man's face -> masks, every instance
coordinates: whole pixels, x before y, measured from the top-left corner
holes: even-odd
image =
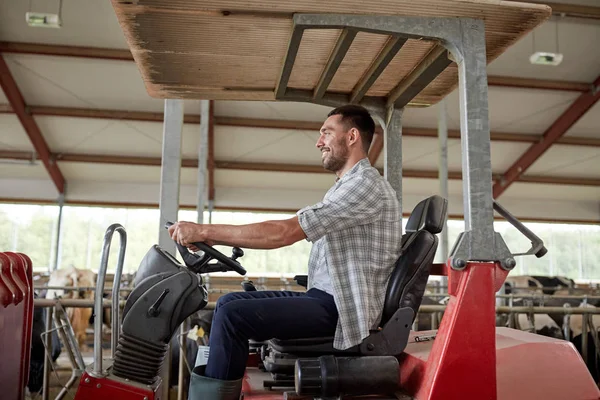
[[[339,171],[345,164],[349,157],[349,149],[347,141],[347,131],[344,125],[341,121],[342,115],[333,115],[325,121],[320,131],[320,135],[315,147],[320,149],[322,156],[322,161],[324,168],[333,172]]]

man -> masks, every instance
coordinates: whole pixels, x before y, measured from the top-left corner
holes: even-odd
[[[376,327],[381,316],[387,283],[395,262],[399,256],[401,235],[401,216],[396,194],[392,188],[370,164],[367,155],[376,125],[367,110],[358,105],[347,105],[332,110],[323,125],[316,146],[320,151],[324,168],[337,174],[336,182],[320,203],[299,210],[296,216],[290,219],[237,226],[229,225],[200,225],[188,222],[179,222],[169,229],[172,239],[193,249],[192,242],[201,242],[258,249],[272,249],[290,245],[305,238],[313,244],[309,260],[308,291],[304,293],[285,291],[263,291],[231,293],[221,297],[217,303],[211,329],[209,361],[204,372],[193,374],[189,399],[236,399],[239,394],[248,354],[248,339],[263,340],[274,338],[286,339],[335,335],[334,347],[344,349],[357,345]]]

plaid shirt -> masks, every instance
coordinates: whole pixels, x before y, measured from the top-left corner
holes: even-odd
[[[365,158],[353,166],[327,193],[321,202],[298,211],[299,222],[308,240],[313,243],[309,260],[308,277],[308,288],[312,287],[315,272],[324,253],[327,264],[339,317],[333,346],[338,349],[346,349],[361,343],[363,339],[369,335],[371,329],[376,329],[381,317],[388,280],[401,249],[401,215],[396,194],[390,185]]]

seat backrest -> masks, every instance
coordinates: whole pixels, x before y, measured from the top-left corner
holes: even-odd
[[[402,250],[393,270],[388,283],[380,326],[384,325],[400,307],[411,307],[416,315],[420,306],[438,245],[438,239],[436,235],[443,229],[447,216],[447,200],[436,195],[421,201],[414,209],[407,222],[406,232],[402,237]]]

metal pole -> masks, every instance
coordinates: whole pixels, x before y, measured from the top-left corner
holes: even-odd
[[[384,131],[384,177],[396,192],[400,207],[400,213],[402,217],[402,125],[402,119],[403,109],[388,108]]]
[[[175,244],[164,227],[167,221],[177,221],[178,217],[180,184],[181,154],[181,148],[184,110],[183,105],[183,100],[165,100],[164,113],[163,139],[162,160],[160,192],[159,247],[175,255]],[[161,369],[162,387],[162,399],[169,399],[171,351],[169,347]]]
[[[208,134],[210,122],[210,104],[209,100],[200,100],[200,106],[201,110],[200,115],[200,137],[198,155],[198,176],[197,199],[197,213],[198,211],[197,221],[200,225],[204,222],[203,213],[205,208],[206,200],[207,163],[208,157]]]
[[[42,400],[49,400],[50,369],[53,367],[51,365],[52,361],[50,357],[52,353],[52,331],[53,310],[55,310],[51,307],[46,310],[46,331],[48,334],[46,335],[45,346],[47,350],[46,355],[44,358],[43,385]]]
[[[563,306],[565,309],[565,314],[563,318],[563,324],[562,326],[564,338],[567,342],[571,340],[571,333],[570,322],[571,316],[570,311],[571,307],[569,303],[565,303]]]
[[[589,316],[588,314],[584,314],[583,316],[582,314],[582,332],[581,351],[581,355],[585,364],[587,365],[588,363],[588,327],[589,323],[588,320]]]
[[[212,220],[214,207],[214,200],[210,200],[209,199],[208,204],[209,219],[208,222],[210,224],[212,224]]]
[[[20,229],[19,228],[19,224],[16,222],[14,222],[13,225],[13,231],[12,250],[13,252],[17,252],[18,250],[18,245],[19,233]]]
[[[114,359],[119,339],[121,326],[119,301],[120,291],[120,284],[124,262],[127,239],[126,231],[122,228],[117,228],[120,235],[120,246],[117,265],[113,279],[113,284],[111,296],[112,303],[111,316],[111,357]],[[96,296],[99,294],[96,291]]]
[[[184,383],[188,372],[187,370],[187,366],[185,362],[187,353],[187,339],[186,334],[188,327],[189,320],[185,319],[181,325],[180,331],[179,344],[180,348],[179,367],[178,383],[177,400],[183,400],[187,398],[187,389]]]
[[[58,267],[61,257],[62,253],[60,245],[61,241],[62,231],[62,221],[63,211],[65,196],[64,192],[59,195],[58,203],[59,207],[59,213],[58,217],[57,224],[56,236],[54,245],[55,249],[54,253],[55,255],[54,261],[52,269],[53,271],[58,269]]]
[[[582,246],[582,239],[581,237],[582,235],[580,230],[578,233],[578,255],[579,269],[578,267],[579,273],[579,279],[584,279],[583,259]]]
[[[171,239],[165,227],[167,221],[177,221],[177,216],[179,205],[180,175],[181,159],[181,143],[183,124],[183,100],[169,100],[165,100],[164,115],[162,161],[160,191],[160,211],[159,234],[159,246],[165,250],[174,254],[175,250],[175,244]]]
[[[447,151],[448,133],[446,111],[446,103],[444,99],[438,103],[438,133],[439,155],[439,173],[438,171],[440,190],[440,195],[446,199],[449,197],[448,188],[448,162]],[[448,256],[448,237],[447,222],[445,222],[444,227],[441,233],[440,248],[441,255],[443,260],[446,260]],[[442,281],[442,285],[447,285],[447,277],[443,277]]]
[[[56,304],[60,303],[63,307],[76,308],[87,308],[95,306],[95,300],[85,299],[65,299],[59,298],[55,299],[35,298],[34,301],[34,307],[49,308],[53,308]],[[112,301],[108,300],[102,300],[102,308],[112,308]],[[119,302],[119,306],[124,306],[126,303],[125,299]]]
[[[200,115],[200,137],[198,153],[198,174],[197,197],[197,224],[204,224],[204,213],[207,191],[206,193],[208,149],[208,137],[210,122],[210,100],[200,100],[200,106],[201,110]],[[186,334],[188,321],[186,318],[180,326],[179,347],[179,367],[177,399],[182,400],[186,398],[186,388],[184,384],[185,378],[187,374],[187,369],[185,361],[187,355]],[[212,214],[212,209],[209,213],[209,222]]]
[[[86,269],[91,269],[92,259],[92,247],[91,243],[92,239],[92,220],[88,220],[88,230],[86,260]]]
[[[449,199],[448,186],[448,164],[447,149],[448,135],[446,102],[443,98],[438,104],[438,130],[439,160],[438,171],[440,190],[440,194],[444,199]],[[441,259],[444,261],[448,259],[448,236],[447,221],[445,221],[443,229],[440,235],[440,251]],[[447,286],[448,280],[447,276],[442,276],[440,282],[442,286]]]

